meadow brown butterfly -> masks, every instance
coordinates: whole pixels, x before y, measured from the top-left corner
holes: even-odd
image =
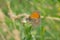
[[[34,12],[29,16],[28,21],[33,25],[31,26],[35,26],[34,27],[39,25],[40,23],[40,16],[39,12],[35,12],[37,11]]]

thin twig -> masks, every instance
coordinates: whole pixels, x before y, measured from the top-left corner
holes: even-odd
[[[60,21],[60,18],[48,16],[48,17],[45,18],[50,19]],[[41,18],[44,18],[44,16],[41,16]]]
[[[45,18],[50,19],[60,21],[60,18],[48,16]],[[22,16],[28,17],[29,15],[30,14],[25,13],[17,15],[17,19],[18,18]],[[41,16],[41,18],[44,18],[44,16]]]

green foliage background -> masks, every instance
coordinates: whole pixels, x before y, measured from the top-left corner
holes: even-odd
[[[0,34],[1,32],[0,37],[1,37],[0,40],[5,40],[3,39],[8,40],[15,40],[13,33],[13,30],[17,29],[18,30],[20,34],[19,33],[20,37],[18,37],[22,40],[60,40],[60,20],[59,20],[47,19],[46,17],[50,16],[50,17],[54,18],[52,17],[59,18],[60,19],[60,1],[58,0],[0,0],[0,7],[6,16],[5,19],[6,19],[5,22],[6,23],[8,27],[8,31],[10,32],[12,36],[11,35],[9,39],[6,38],[6,37],[8,33],[9,32],[4,32],[2,28],[0,28]],[[24,24],[23,27],[19,20],[17,20],[13,22],[9,17],[8,12],[8,8],[6,4],[8,1],[10,2],[10,6],[13,12],[17,15],[21,13],[26,13],[31,14],[32,12],[38,10],[36,11],[40,11],[40,15],[45,17],[43,18],[41,18],[41,22],[40,27],[36,28],[33,29],[31,25],[27,23],[28,24]],[[3,38],[1,36],[2,34]]]

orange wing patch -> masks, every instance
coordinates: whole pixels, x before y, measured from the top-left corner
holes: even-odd
[[[30,18],[35,19],[41,18],[40,17],[40,16],[38,12],[33,12],[31,16],[30,17]]]

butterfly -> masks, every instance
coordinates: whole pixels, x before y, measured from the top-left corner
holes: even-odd
[[[36,26],[40,25],[40,16],[39,12],[36,12],[36,11],[32,13],[27,19],[32,25],[32,26],[36,27]]]

